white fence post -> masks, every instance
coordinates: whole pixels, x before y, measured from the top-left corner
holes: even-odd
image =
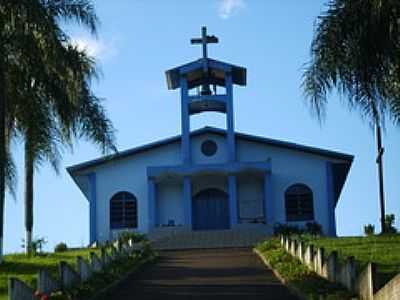
[[[90,265],[92,269],[93,272],[100,272],[102,269],[102,264],[100,260],[97,255],[93,252],[90,252]]]
[[[84,282],[88,280],[92,274],[92,272],[91,267],[87,261],[80,256],[78,256],[77,259],[77,263],[78,271],[80,278],[81,281]]]
[[[23,282],[20,280],[16,278],[9,278],[8,286],[9,300],[35,300],[34,294],[34,290],[28,286]]]
[[[60,273],[61,284],[63,289],[66,289],[71,288],[76,285],[80,283],[80,277],[78,273],[64,261],[61,261],[59,265]]]
[[[38,274],[37,289],[40,293],[49,294],[56,291],[60,289],[61,284],[55,279],[51,276],[49,272],[45,270],[39,270]]]

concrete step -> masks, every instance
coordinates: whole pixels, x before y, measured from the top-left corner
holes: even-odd
[[[263,228],[263,230],[258,229],[253,229],[239,230],[235,229],[231,230],[221,230],[199,231],[180,231],[170,232],[170,234],[160,234],[160,232],[155,232],[149,235],[150,240],[154,248],[160,250],[196,249],[219,248],[231,248],[252,247],[259,242],[270,236],[271,234],[267,228]]]

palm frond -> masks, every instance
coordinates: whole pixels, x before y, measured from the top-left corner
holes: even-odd
[[[383,126],[387,115],[397,121],[400,117],[399,113],[391,103],[393,98],[400,98],[399,88],[393,88],[394,84],[399,84],[400,52],[400,2],[390,0],[386,1],[370,0],[333,0],[328,3],[326,12],[318,18],[311,48],[311,61],[307,66],[303,74],[302,90],[312,110],[319,119],[325,111],[327,100],[327,93],[335,89],[346,99],[351,110],[356,109],[373,123],[379,122]]]
[[[64,21],[74,20],[76,22],[81,25],[83,25],[90,29],[93,34],[97,34],[97,28],[99,24],[98,18],[95,12],[95,9],[91,1],[85,0],[42,0],[41,2],[51,16],[56,19],[60,19]]]

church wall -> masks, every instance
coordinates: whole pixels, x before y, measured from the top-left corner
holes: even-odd
[[[263,183],[262,178],[253,174],[247,174],[249,175],[239,176],[237,181],[238,205],[238,210],[239,218],[244,222],[249,222],[249,219],[259,219],[264,216],[263,207],[263,194],[264,196]]]
[[[237,146],[238,158],[242,161],[264,161],[271,157],[272,171],[273,199],[273,210],[274,222],[286,223],[285,200],[284,195],[287,188],[292,184],[301,183],[308,185],[313,191],[315,221],[322,225],[324,232],[329,233],[329,212],[327,188],[326,167],[326,158],[310,154],[283,148],[280,148],[253,142],[239,140]],[[289,222],[293,225],[297,222]]]
[[[180,163],[179,143],[175,143],[162,147],[153,149],[136,155],[129,158],[113,161],[107,164],[101,165],[94,169],[96,173],[97,181],[97,236],[98,240],[103,241],[112,238],[110,230],[110,218],[109,201],[114,194],[120,191],[126,191],[135,195],[138,202],[138,227],[136,230],[142,232],[147,232],[148,228],[147,173],[147,167],[154,165],[171,165]]]
[[[201,176],[197,176],[192,179],[192,195],[194,196],[203,190],[213,188],[218,189],[225,192],[226,193],[228,193],[227,180],[228,179],[224,176],[212,175],[205,175]]]
[[[308,185],[313,190],[315,221],[323,226],[324,231],[328,233],[329,225],[328,197],[326,157],[239,139],[237,143],[237,159],[246,162],[259,162],[271,159],[272,173],[273,221],[269,220],[270,225],[276,222],[286,223],[285,202],[284,195],[287,188],[292,184],[301,183]],[[96,204],[97,240],[102,241],[112,238],[109,228],[110,218],[109,213],[109,201],[114,194],[121,191],[126,191],[135,195],[138,202],[138,231],[147,232],[148,228],[148,205],[147,166],[168,166],[181,164],[180,142],[177,142],[160,147],[151,149],[120,160],[114,160],[91,169],[87,169],[83,175],[92,172],[96,172],[97,200]],[[253,173],[237,176],[237,191],[239,214],[240,218],[257,218],[263,215],[264,182],[262,177],[256,177]],[[182,201],[182,187],[180,183],[157,183],[158,224],[168,224],[168,220],[174,220],[175,224],[179,225],[184,223],[184,215]],[[222,163],[227,162],[227,150],[224,137],[216,134],[208,133],[194,138],[192,142],[192,159],[195,164]],[[227,192],[227,182],[225,176],[207,175],[203,174],[192,178],[192,195],[206,188],[218,188]],[[217,143],[218,147],[217,153],[213,156],[207,157],[201,151],[201,142],[210,139]]]
[[[158,211],[157,220],[158,218],[157,224],[162,226],[168,224],[169,221],[172,220],[176,226],[183,225],[184,223],[184,212],[182,200],[182,185],[177,183],[167,183],[163,184],[157,184],[157,205]]]
[[[204,135],[197,136],[192,139],[192,150],[191,148],[192,156],[192,161],[197,164],[206,164],[219,163],[223,163],[227,162],[228,153],[227,152],[227,147],[225,137],[215,134],[202,134]],[[217,145],[217,152],[211,156],[207,156],[202,153],[201,148],[202,143],[207,140],[213,140]]]

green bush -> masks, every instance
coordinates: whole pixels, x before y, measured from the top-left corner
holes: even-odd
[[[302,231],[298,226],[286,224],[276,223],[274,226],[274,234],[275,236],[284,235],[284,236],[297,235],[302,233]]]
[[[307,234],[315,236],[316,235],[322,235],[322,227],[319,223],[315,222],[307,222],[304,228],[298,227],[300,226],[286,224],[276,223],[274,227],[274,235],[277,236],[282,235],[286,236],[297,235],[302,235]]]
[[[319,223],[315,222],[307,222],[305,226],[305,233],[313,235],[322,235],[322,227]]]
[[[393,234],[397,233],[397,229],[394,227],[395,221],[395,215],[393,214],[387,214],[389,215],[385,215],[385,228],[384,232],[389,234]]]
[[[364,226],[364,234],[367,236],[371,236],[375,234],[375,226],[371,224],[368,224]]]
[[[127,231],[125,231],[121,233],[118,238],[118,241],[122,243],[128,243],[129,240],[131,240],[135,243],[144,242],[142,241],[147,241],[147,239],[146,235],[139,233]]]
[[[278,239],[269,239],[257,245],[257,249],[262,252],[263,256],[267,259],[269,263],[273,268],[276,271],[284,278],[288,285],[300,290],[306,295],[307,299],[322,299],[343,300],[352,299],[352,295],[339,285],[330,282],[310,270],[297,259],[284,250],[280,245]]]
[[[44,237],[40,238],[39,237],[32,239],[30,246],[31,254],[31,255],[35,256],[40,255],[44,255],[43,248],[44,245],[47,244],[47,240]],[[21,246],[24,250],[26,247],[26,242],[23,238],[22,240],[22,244],[23,243]]]
[[[62,242],[58,244],[57,244],[54,249],[54,252],[64,252],[68,250],[67,244],[63,242]]]

